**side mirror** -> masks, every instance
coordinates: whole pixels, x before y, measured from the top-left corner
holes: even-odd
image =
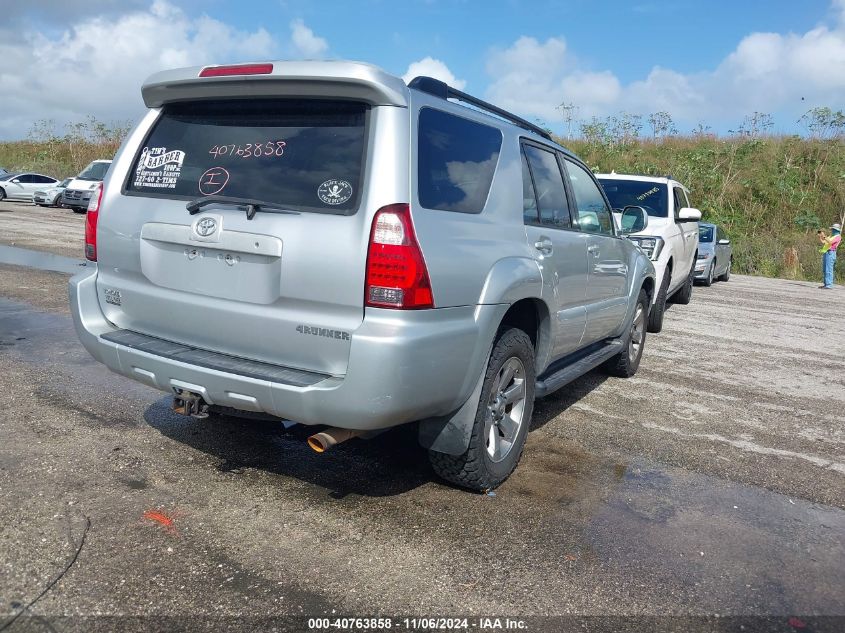
[[[640,206],[629,205],[624,208],[620,221],[620,233],[626,235],[640,232],[646,229],[648,225],[648,214],[644,208]]]
[[[693,221],[697,221],[701,220],[702,215],[700,210],[693,208],[688,207],[684,207],[678,211],[678,221],[684,222]]]
[[[719,246],[720,245],[728,245],[731,243],[729,239],[722,239],[718,241]]]
[[[16,178],[11,180],[12,183],[18,184],[20,183],[20,179]]]

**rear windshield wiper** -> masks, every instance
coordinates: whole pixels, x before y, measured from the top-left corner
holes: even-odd
[[[279,204],[255,199],[226,196],[216,196],[212,195],[196,199],[186,204],[186,208],[190,215],[194,215],[203,207],[212,204],[228,204],[246,208],[246,216],[248,220],[252,220],[258,210],[274,213],[292,214],[299,215],[298,211],[290,210]]]

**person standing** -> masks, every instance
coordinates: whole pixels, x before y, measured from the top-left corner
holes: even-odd
[[[841,224],[835,223],[830,226],[831,236],[826,236],[823,231],[819,231],[818,236],[822,245],[820,252],[822,255],[823,285],[818,288],[829,289],[833,288],[834,273],[834,266],[837,258],[836,253],[841,240]]]

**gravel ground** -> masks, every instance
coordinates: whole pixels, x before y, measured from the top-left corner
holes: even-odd
[[[78,214],[67,208],[42,207],[29,203],[14,202],[5,200],[0,202],[0,244],[20,247],[49,252],[68,257],[83,258],[85,214]]]
[[[691,305],[670,307],[662,334],[649,336],[639,374],[627,381],[592,373],[538,404],[528,446],[516,474],[492,496],[473,495],[436,480],[410,429],[399,429],[369,441],[353,440],[324,455],[313,454],[302,441],[307,431],[273,422],[185,419],[170,412],[167,395],[112,374],[90,358],[77,342],[64,303],[67,276],[2,265],[0,275],[0,463],[0,613],[11,618],[49,586],[49,590],[9,630],[34,630],[38,615],[77,617],[54,621],[56,630],[79,625],[79,616],[143,616],[139,629],[174,628],[169,616],[436,615],[486,615],[773,615],[773,630],[790,630],[802,622],[817,631],[841,629],[845,615],[845,434],[845,360],[840,349],[845,290],[819,291],[814,284],[736,276],[710,288],[696,288]],[[56,215],[55,227],[80,219],[68,211],[35,210]],[[79,550],[78,559],[53,587],[49,585]],[[68,254],[69,243],[55,245],[54,252]]]

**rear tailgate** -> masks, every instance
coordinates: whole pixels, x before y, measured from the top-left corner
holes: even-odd
[[[280,96],[277,85],[270,97],[248,99],[214,98],[165,104],[159,116],[136,134],[126,157],[121,156],[107,185],[98,223],[98,295],[107,319],[121,328],[226,354],[295,368],[344,375],[353,333],[363,320],[364,275],[371,218],[376,207],[407,198],[407,183],[398,175],[407,173],[407,163],[393,155],[378,157],[372,148],[379,136],[396,137],[396,126],[407,128],[407,109],[377,106],[358,100]],[[214,203],[190,215],[185,203],[213,195],[264,200],[287,210],[262,208],[249,220],[244,206]],[[376,169],[386,183],[378,188],[370,186]]]

